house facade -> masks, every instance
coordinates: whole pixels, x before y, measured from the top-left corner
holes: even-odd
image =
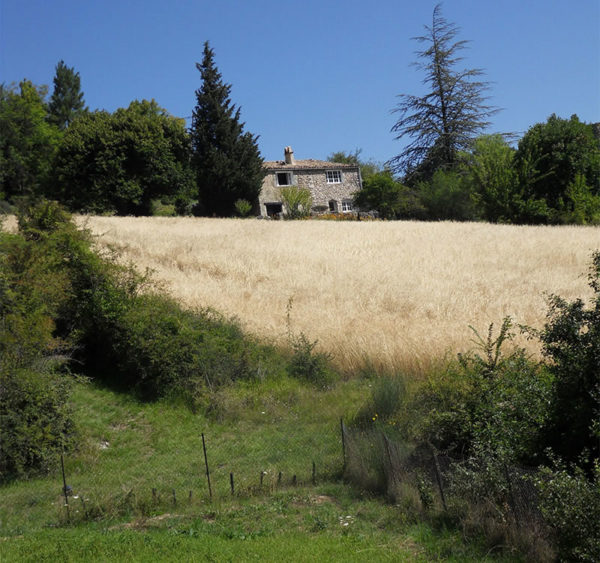
[[[360,169],[357,165],[336,163],[312,159],[300,160],[295,160],[292,147],[285,147],[283,161],[268,161],[263,164],[267,172],[264,180],[259,198],[260,216],[272,216],[284,212],[281,194],[281,188],[292,186],[309,189],[312,197],[312,211],[317,213],[326,212],[334,212],[345,213],[353,211],[352,204],[353,194],[362,188]]]

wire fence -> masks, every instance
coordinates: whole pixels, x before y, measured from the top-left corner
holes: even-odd
[[[447,511],[467,501],[480,507],[486,507],[505,520],[509,519],[517,525],[524,523],[540,523],[542,518],[539,508],[538,495],[533,480],[534,469],[505,465],[495,459],[484,457],[478,460],[457,458],[438,451],[430,444],[409,445],[402,441],[389,439],[382,430],[349,428],[342,422],[341,431],[344,447],[344,476],[346,480],[361,488],[387,495],[396,501],[412,498],[412,502],[419,503],[422,509],[436,508]]]
[[[130,513],[146,514],[168,507],[201,504],[228,498],[270,493],[288,487],[316,484],[341,476],[343,460],[339,425],[326,429],[321,425],[293,429],[289,424],[267,424],[245,432],[238,427],[211,433],[201,433],[193,440],[172,444],[168,453],[157,454],[160,444],[153,448],[136,447],[129,460],[123,448],[118,448],[107,442],[100,442],[96,456],[103,458],[101,464],[80,462],[81,452],[71,458],[68,452],[61,455],[61,486],[64,515],[68,520],[110,517]]]

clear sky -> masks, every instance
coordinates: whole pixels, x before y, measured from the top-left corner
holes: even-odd
[[[154,99],[175,116],[191,117],[200,80],[195,64],[201,60],[204,41],[208,40],[215,51],[215,61],[226,82],[232,84],[231,100],[239,106],[248,131],[260,135],[259,145],[265,160],[281,159],[284,145],[292,145],[297,158],[323,158],[335,151],[362,148],[362,157],[382,162],[401,152],[403,141],[395,141],[390,131],[395,119],[391,112],[400,93],[422,94],[422,75],[412,65],[418,45],[410,38],[422,34],[424,24],[430,24],[435,1],[375,0],[162,0],[0,0],[0,83],[18,82],[24,78],[51,86],[56,64],[61,59],[80,73],[86,103],[92,109],[116,110],[136,99]],[[565,118],[575,113],[585,122],[600,122],[600,0],[445,0],[442,15],[462,28],[458,38],[472,41],[464,53],[464,66],[483,68],[491,85],[491,103],[502,108],[488,132],[524,132],[553,113]]]

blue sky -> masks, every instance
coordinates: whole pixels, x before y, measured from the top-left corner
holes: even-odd
[[[423,24],[430,24],[435,1],[373,0],[305,0],[300,2],[285,0],[104,0],[0,0],[0,82],[11,83],[27,78],[37,84],[52,84],[55,67],[60,58],[80,73],[86,102],[91,109],[114,110],[128,105],[134,99],[154,99],[176,117],[191,116],[200,79],[195,64],[201,60],[204,40],[209,40],[224,80],[232,85],[231,99],[239,106],[248,131],[260,135],[259,144],[265,160],[282,159],[284,145],[292,145],[297,158],[323,158],[335,151],[362,148],[362,157],[382,162],[400,152],[405,142],[395,141],[390,131],[395,119],[391,112],[400,93],[417,94],[423,93],[422,76],[412,65],[418,45],[410,38],[423,33]],[[576,112],[583,121],[600,122],[600,0],[445,0],[442,15],[462,28],[458,38],[472,41],[464,53],[464,66],[483,68],[491,85],[491,103],[502,108],[488,132],[522,132],[554,113],[565,118]]]

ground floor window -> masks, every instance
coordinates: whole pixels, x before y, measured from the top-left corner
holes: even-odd
[[[337,212],[338,210],[338,205],[337,201],[333,200],[330,200],[329,203],[329,211],[333,213]]]
[[[343,200],[342,203],[342,212],[351,212],[353,209],[352,200]]]

